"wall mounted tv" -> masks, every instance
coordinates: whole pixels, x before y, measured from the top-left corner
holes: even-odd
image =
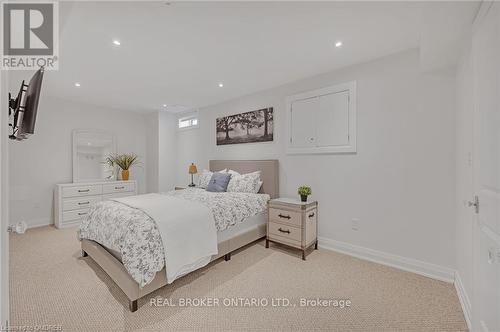
[[[15,140],[24,140],[34,133],[38,105],[40,94],[44,71],[43,66],[32,77],[27,85],[24,80],[17,96],[14,100],[9,93],[9,125],[11,132],[8,138]]]

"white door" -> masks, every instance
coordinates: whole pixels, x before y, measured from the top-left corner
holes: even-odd
[[[316,146],[316,119],[319,100],[317,97],[305,99],[294,101],[291,107],[291,133],[290,138],[291,140],[290,145],[296,148]]]
[[[473,313],[473,331],[500,331],[500,3],[494,3],[487,14],[477,26],[473,36],[474,106],[475,110],[474,114],[474,176],[475,188],[479,203],[474,234],[474,298],[472,307]]]
[[[345,91],[324,95],[319,97],[319,105],[317,111],[317,119],[316,123],[317,127],[317,136],[316,143],[318,147],[335,146],[344,146],[349,144],[349,91]]]

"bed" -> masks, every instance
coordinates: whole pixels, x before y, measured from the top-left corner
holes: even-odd
[[[244,218],[235,216],[238,222],[231,222],[225,215],[226,223],[221,223],[217,215],[214,219],[217,229],[215,254],[207,258],[207,262],[224,257],[225,261],[230,261],[232,252],[246,245],[266,236],[267,199],[279,197],[279,173],[277,160],[256,160],[252,161],[222,160],[211,160],[208,167],[212,171],[218,171],[224,169],[231,169],[243,174],[257,171],[261,171],[262,186],[258,194],[236,195],[226,194],[240,207],[243,202],[248,202],[248,209],[241,208]],[[156,273],[135,273],[130,267],[130,260],[127,260],[127,252],[124,257],[111,245],[105,241],[93,241],[91,236],[81,240],[82,255],[91,257],[111,278],[122,290],[129,300],[129,307],[132,312],[137,311],[137,300],[142,297],[172,282],[168,275],[169,269],[165,270],[164,264],[160,266],[161,261],[166,259],[168,266],[174,267],[174,263],[168,264],[169,260],[159,255],[155,255],[158,262],[154,261],[150,264],[155,265]],[[176,199],[189,200],[210,201],[219,199],[220,203],[225,193],[211,196],[202,189],[192,189],[167,193]],[[144,247],[155,241],[153,232],[146,231],[146,236],[137,235],[137,241],[142,241]],[[107,212],[111,218],[121,218],[125,208],[115,212]],[[127,232],[129,237],[128,241],[135,241],[134,232]],[[266,207],[262,209],[263,197],[266,197]],[[157,214],[154,219],[163,217]],[[134,225],[133,219],[129,225]],[[261,205],[257,210],[256,205]],[[106,239],[102,235],[100,239]],[[193,249],[188,247],[186,251]]]

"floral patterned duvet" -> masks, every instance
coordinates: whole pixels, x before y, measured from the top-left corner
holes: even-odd
[[[161,236],[154,220],[142,211],[112,200],[100,202],[92,206],[87,217],[82,221],[79,231],[79,239],[86,239],[95,241],[109,249],[114,250],[120,253],[122,262],[128,272],[137,283],[142,287],[153,280],[156,273],[162,270],[165,265],[165,256]],[[199,202],[208,207],[213,214],[217,231],[221,232],[230,227],[242,222],[247,218],[256,215],[265,211],[270,197],[266,194],[240,193],[216,193],[208,192],[203,189],[193,188],[169,192],[163,194]]]

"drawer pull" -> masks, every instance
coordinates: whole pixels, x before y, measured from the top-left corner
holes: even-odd
[[[308,217],[311,218],[315,216],[315,213],[314,212],[310,214],[309,213]]]
[[[115,187],[116,190],[123,189],[126,187],[122,186],[120,187]]]
[[[78,205],[86,205],[91,203],[88,201],[86,202],[78,202]]]
[[[288,230],[284,230],[281,228],[280,228],[277,230],[283,233],[287,233],[290,234],[290,231]]]
[[[278,216],[281,218],[287,219],[291,219],[292,218],[288,215],[284,215],[280,214]]]
[[[78,190],[79,193],[89,192],[90,190],[91,189],[87,189],[83,190]]]
[[[77,214],[80,216],[87,215],[87,212],[81,212]]]

